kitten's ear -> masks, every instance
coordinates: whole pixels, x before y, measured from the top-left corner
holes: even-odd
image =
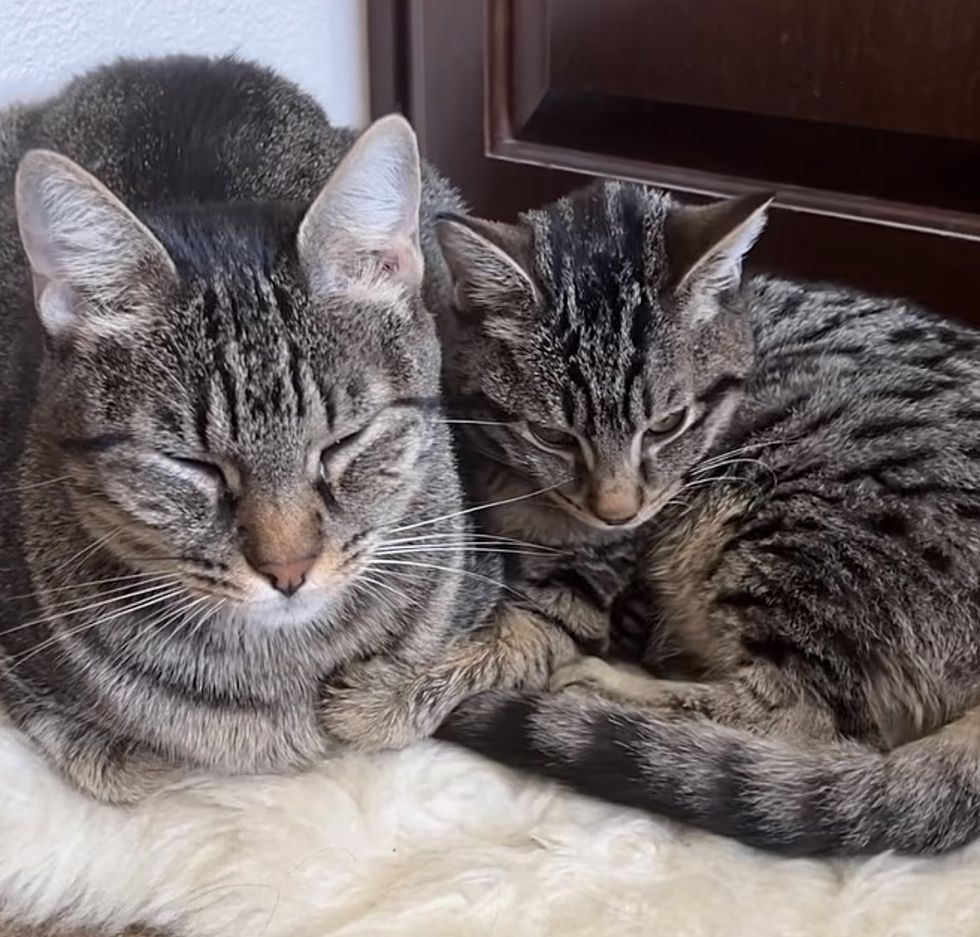
[[[740,281],[743,259],[765,227],[768,209],[774,197],[774,193],[754,193],[749,195],[700,206],[676,206],[669,213],[666,228],[666,242],[672,282],[675,290],[696,280],[715,292],[735,285]]]
[[[46,150],[31,150],[22,159],[16,175],[15,194],[19,233],[32,270],[36,306],[44,327],[53,335],[85,328],[100,330],[126,328],[134,319],[126,314],[143,298],[176,281],[176,271],[170,256],[149,229],[99,181],[68,158]]]
[[[534,305],[539,299],[538,291],[529,271],[532,267],[532,234],[527,228],[445,213],[437,223],[437,235],[454,283],[456,304],[462,311],[514,313]]]
[[[420,162],[415,134],[408,122],[398,114],[381,118],[364,131],[341,162],[307,212],[299,228],[297,239],[298,254],[314,290],[342,288],[353,281],[418,286],[423,276],[423,261],[418,236],[421,189]]]

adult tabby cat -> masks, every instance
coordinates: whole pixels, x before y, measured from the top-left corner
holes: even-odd
[[[485,421],[473,446],[493,457],[482,469],[490,486],[507,495],[556,485],[539,499],[496,515],[497,530],[545,541],[598,542],[622,529],[642,538],[638,576],[650,594],[654,665],[666,645],[688,678],[657,681],[587,658],[558,673],[555,685],[597,689],[548,696],[496,694],[462,705],[440,734],[501,761],[556,778],[588,794],[657,811],[762,847],[793,853],[940,852],[966,843],[980,831],[980,465],[980,341],[975,333],[904,302],[765,278],[741,279],[742,259],[765,223],[766,199],[752,198],[693,208],[638,185],[603,183],[524,216],[515,228],[464,218],[447,218],[440,234],[455,277],[459,315],[453,365],[457,391]],[[608,612],[608,601],[585,584],[576,600]]]
[[[0,552],[0,707],[78,787],[101,799],[132,802],[187,766],[239,772],[295,770],[346,745],[397,745],[424,734],[473,686],[526,677],[528,615],[500,609],[499,623],[519,669],[504,673],[501,655],[449,642],[498,611],[493,543],[469,535],[446,428],[438,413],[440,348],[426,303],[437,304],[446,288],[432,233],[433,210],[459,204],[450,189],[430,173],[422,184],[413,133],[401,118],[382,119],[360,138],[331,127],[307,95],[263,69],[230,60],[170,59],[118,64],[78,80],[56,99],[0,118]]]

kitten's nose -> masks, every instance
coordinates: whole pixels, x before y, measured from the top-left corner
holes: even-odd
[[[292,596],[305,583],[307,574],[316,561],[315,555],[300,559],[281,563],[275,562],[266,563],[256,567],[258,572],[266,577],[273,586],[285,596]]]
[[[601,487],[592,493],[590,500],[590,507],[594,515],[599,519],[612,526],[619,526],[627,523],[635,518],[640,508],[640,498],[636,485],[616,485],[618,486]]]

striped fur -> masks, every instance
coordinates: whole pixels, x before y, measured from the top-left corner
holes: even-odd
[[[557,674],[552,697],[493,696],[465,705],[441,731],[443,736],[505,762],[553,777],[590,794],[667,814],[758,846],[794,853],[935,852],[956,848],[980,832],[980,737],[975,706],[980,698],[980,590],[980,337],[905,302],[763,278],[737,280],[747,237],[737,207],[690,268],[690,245],[704,234],[703,217],[653,190],[606,182],[521,220],[532,236],[525,256],[508,255],[526,271],[537,296],[495,307],[465,306],[455,373],[469,399],[486,398],[511,417],[491,428],[500,461],[483,471],[525,490],[561,482],[568,469],[521,435],[522,418],[581,434],[608,462],[666,410],[687,406],[686,429],[632,463],[651,511],[638,517],[641,583],[649,592],[647,665],[680,679],[652,679],[586,659]],[[596,545],[578,509],[551,524],[561,503],[553,497],[493,518],[511,536],[555,535]],[[595,483],[593,465],[578,454],[569,496]],[[451,260],[465,301],[466,256],[457,249]],[[467,367],[479,349],[481,368]]]
[[[419,165],[410,128],[393,118],[361,138],[329,126],[319,108],[296,88],[258,67],[229,60],[172,59],[121,63],[79,79],[55,100],[0,116],[0,521],[0,705],[72,781],[97,798],[131,802],[178,773],[198,768],[237,773],[296,770],[345,746],[396,746],[427,732],[466,692],[498,683],[497,658],[453,639],[486,621],[498,606],[495,544],[472,537],[439,404],[439,345],[428,307],[445,301],[446,284],[433,236],[433,212],[459,205],[448,186]],[[534,659],[538,630],[528,616],[503,610],[499,632],[520,668],[540,685],[548,675]],[[19,242],[15,207],[32,269],[38,317],[30,302],[31,275]],[[420,286],[420,244],[429,272]]]

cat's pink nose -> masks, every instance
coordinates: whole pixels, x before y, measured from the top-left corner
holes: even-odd
[[[594,515],[607,524],[614,526],[623,525],[634,519],[640,509],[640,498],[638,488],[634,485],[617,485],[615,486],[601,487],[592,494],[589,505]]]
[[[305,558],[281,563],[275,562],[266,563],[257,567],[257,571],[266,577],[272,585],[276,589],[286,596],[292,596],[305,582],[309,571],[315,563],[316,557],[311,556]]]

